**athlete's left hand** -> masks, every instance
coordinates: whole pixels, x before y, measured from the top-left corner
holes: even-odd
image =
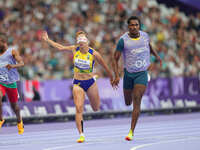
[[[15,67],[13,66],[15,65],[9,64],[5,66],[7,67],[6,68],[9,70]]]

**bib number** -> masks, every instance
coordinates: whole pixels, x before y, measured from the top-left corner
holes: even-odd
[[[140,68],[146,65],[146,60],[141,61],[143,60],[137,60],[135,63],[135,67]]]
[[[86,60],[79,59],[75,59],[75,66],[76,66],[81,69],[84,69],[85,70],[90,68],[90,61]]]

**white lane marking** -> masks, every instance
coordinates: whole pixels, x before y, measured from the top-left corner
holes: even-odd
[[[3,136],[2,138],[5,139],[6,137],[10,139],[15,139],[16,137],[27,138],[32,137],[30,138],[36,137],[40,137],[45,136],[51,134],[55,135],[54,136],[66,134],[69,135],[74,135],[74,134],[76,131],[76,129],[64,129],[62,130],[45,131],[29,132],[25,132],[24,135],[18,135],[17,133],[13,134],[8,134]],[[170,125],[168,124],[167,126],[163,125],[150,127],[149,125],[147,130],[147,127],[142,128],[140,127],[136,128],[136,130],[135,134],[144,132],[146,133],[150,132],[150,133],[154,132],[158,133],[162,133],[163,132],[158,132],[160,129],[160,131],[167,130],[176,130],[176,129],[180,131],[180,129],[184,129],[184,131],[188,128],[190,129],[192,125],[192,129],[200,129],[200,127],[193,123],[189,123],[179,126],[177,124],[175,125]],[[89,134],[90,135],[96,134],[96,132],[97,128],[93,127],[88,127],[88,128],[85,133]],[[130,127],[126,125],[122,125],[120,126],[115,126],[111,128],[114,128],[114,132],[111,133],[113,133],[116,131],[120,130],[120,131]],[[101,132],[101,133],[105,133],[109,132],[110,134],[110,126],[106,126],[108,127],[99,128],[98,126],[98,130],[102,131]],[[155,130],[156,128],[156,132]],[[1,136],[0,138],[1,140]]]
[[[180,128],[170,129],[172,130],[167,129],[163,131],[161,130],[160,132],[159,130],[155,131],[150,129],[145,131],[146,132],[136,132],[136,134],[135,134],[137,139],[142,137],[146,137],[150,135],[152,139],[152,133],[156,134],[157,135],[162,135],[162,137],[170,137],[174,135],[182,135],[183,132],[185,136],[186,135],[190,135],[191,133],[195,133],[199,135],[200,131],[199,133],[200,130],[197,130],[197,128],[194,128],[187,130],[187,128],[183,127],[178,127]],[[36,137],[31,135],[23,137],[24,136],[19,137],[18,141],[23,140],[24,142],[25,143],[33,141],[35,142],[38,141],[43,141],[40,143],[44,143],[47,141],[51,140],[62,141],[59,139],[66,139],[66,140],[75,138],[78,136],[73,134],[75,133],[67,133],[67,132],[61,135],[55,135],[51,134],[45,135],[40,135],[36,136]],[[126,135],[126,131],[115,131],[117,130],[110,132],[104,132],[99,135],[99,138],[103,138],[110,137],[110,136],[112,132],[113,137],[119,134],[122,135],[120,136]],[[86,133],[87,137],[90,139],[92,139],[93,137],[91,136],[96,135],[96,133]],[[15,138],[11,137],[13,138],[5,138],[9,141],[11,141],[11,139],[13,139],[17,140],[15,136]],[[183,129],[185,130],[180,130]],[[49,136],[52,135],[54,136]],[[158,137],[159,139],[159,136]]]
[[[106,143],[105,140],[99,140],[99,141],[97,141],[96,143],[82,143],[82,144],[79,143],[73,144],[72,145],[67,145],[67,146],[57,146],[57,147],[53,147],[53,148],[46,148],[42,150],[58,150],[58,149],[64,149],[65,148],[65,149],[70,147],[75,147],[75,146],[83,146],[84,145],[85,146],[85,145],[93,145],[98,143],[99,144],[103,143],[104,144]],[[107,142],[109,142],[108,140]],[[82,145],[83,144],[83,145]]]
[[[48,141],[52,141],[51,144],[58,143],[66,142],[66,140],[68,144],[76,142],[74,137],[68,138],[70,137],[58,137],[60,138],[51,139],[47,138],[43,139],[39,138],[36,140],[37,139],[31,140],[18,140],[13,143],[14,142],[0,142],[0,145],[5,147],[9,147],[11,143],[12,144],[22,144],[24,145],[32,143],[33,144],[35,143],[40,144],[38,143],[44,144],[50,142]],[[200,137],[200,132],[196,132],[196,131],[194,132],[190,132],[189,134],[181,133],[183,134],[178,134],[176,133],[171,135],[167,135],[151,136],[150,137],[146,136],[138,137],[138,136],[133,139],[138,140],[165,140],[175,138],[177,139],[178,138],[180,139],[186,137]],[[87,136],[89,140],[86,140],[91,142],[106,141],[104,140],[108,138],[110,139],[115,138],[115,142],[119,140],[120,141],[125,138],[124,137],[121,133],[121,135],[117,134],[114,134],[110,136],[107,135],[101,136],[98,137],[99,140],[98,141],[95,137],[91,137]]]
[[[166,143],[179,142],[187,140],[199,140],[200,138],[200,137],[196,137],[198,138],[188,138],[173,140],[164,141],[155,143],[145,144],[136,146],[130,149],[131,150],[136,150],[140,148],[146,147],[154,145],[162,144]],[[81,146],[81,144],[77,144],[79,143],[75,144],[74,144],[66,146],[59,146],[50,148],[46,148],[42,150],[54,150],[65,149],[70,147]],[[96,141],[96,143],[82,143],[85,145],[93,145],[98,143],[98,144],[102,143],[104,144],[107,142],[104,140],[98,140],[100,141]]]
[[[153,145],[166,144],[167,143],[180,142],[188,140],[199,140],[200,138],[198,137],[194,138],[188,138],[173,140],[163,141],[154,143],[144,144],[132,147],[130,150],[137,150],[141,148],[148,147]]]
[[[180,125],[181,126],[177,128],[183,127],[181,128],[184,128],[190,126],[190,127],[192,126],[196,128],[200,126],[194,126],[195,124],[199,125],[197,124],[200,122],[200,118],[197,122],[179,122],[180,123],[167,122],[167,124],[166,125],[162,123],[155,123],[155,121],[152,125],[152,122],[150,123],[145,124],[145,127],[144,124],[138,124],[138,127],[136,127],[136,133],[137,131],[139,132],[143,131],[148,130],[147,127],[151,129],[152,132],[154,128],[155,130],[161,129],[161,130],[167,127],[167,128],[171,127],[169,128],[176,129],[173,127],[177,126],[176,127]],[[50,130],[46,131],[37,131],[25,132],[23,136],[24,138],[28,133],[28,135],[37,136],[41,136],[43,134],[55,133],[56,134],[63,134],[64,132],[69,133],[68,131],[76,131],[76,129],[75,127],[71,129],[61,129],[49,131]],[[129,128],[129,125],[125,125],[124,124],[120,125],[107,125],[106,127],[86,127],[86,129],[88,128],[87,133],[93,132],[96,133],[96,129],[98,128],[98,130],[105,131],[105,133],[108,129],[110,132],[110,127],[115,129],[116,130],[120,130],[125,128]],[[7,137],[11,137],[9,136],[16,138],[14,137],[19,135],[16,133],[10,133],[8,134],[4,134],[3,138]],[[184,127],[182,126],[185,125]],[[39,134],[37,133],[39,132]]]
[[[155,134],[166,134],[186,132],[199,131],[200,131],[200,127],[198,126],[184,126],[176,127],[175,126],[166,128],[161,127],[153,129],[152,128],[146,129],[137,129],[135,133],[135,135],[143,136],[146,135],[152,135],[152,131]],[[70,136],[70,139],[73,135],[75,137],[78,135],[74,134],[76,130],[71,131],[67,130],[62,130],[62,134],[59,130],[58,132],[52,131],[54,132],[50,131],[45,133],[38,132],[34,134],[28,133],[30,132],[23,134],[25,135],[8,136],[4,136],[1,138],[0,136],[0,140],[5,138],[10,140],[12,139],[16,139],[16,137],[19,137],[21,139],[27,139],[32,138],[30,139],[37,138],[46,138],[47,135],[48,137],[53,139],[53,138]],[[111,131],[108,127],[106,130],[99,129],[101,130],[99,130],[101,134],[100,135],[115,134],[126,134],[127,132],[124,127],[120,127],[122,128],[113,128],[113,129],[112,133]],[[96,135],[96,131],[88,128],[88,130],[84,133],[87,135],[91,136]],[[51,135],[53,136],[48,136]]]

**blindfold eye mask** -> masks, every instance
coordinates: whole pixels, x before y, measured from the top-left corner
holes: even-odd
[[[77,39],[77,43],[84,42],[88,42],[88,39],[84,36],[79,36]]]

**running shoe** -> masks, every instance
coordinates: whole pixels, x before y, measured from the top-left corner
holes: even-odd
[[[2,126],[5,121],[4,118],[1,122],[0,120],[0,129]]]
[[[125,140],[130,141],[133,139],[133,133],[131,129],[128,134],[125,138]]]
[[[22,120],[21,122],[17,124],[18,129],[18,133],[21,134],[25,133],[24,132],[24,126]]]
[[[77,141],[77,143],[83,143],[85,141],[85,137],[84,136],[80,136],[80,137]]]

